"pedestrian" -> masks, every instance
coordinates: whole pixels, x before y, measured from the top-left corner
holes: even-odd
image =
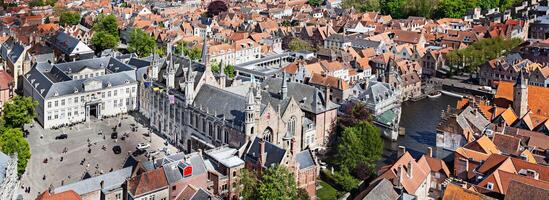
[[[46,175],[44,173],[43,178],[44,181],[46,179]]]
[[[61,163],[63,160],[63,156],[61,156],[60,161]]]

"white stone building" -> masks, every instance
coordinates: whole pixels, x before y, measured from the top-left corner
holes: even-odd
[[[36,109],[38,122],[46,129],[79,122],[83,122],[95,118],[100,118],[106,116],[112,116],[130,111],[136,109],[137,90],[136,69],[112,57],[104,57],[57,64],[42,63],[38,64],[28,73],[24,75],[23,86],[25,96],[30,96],[39,103]]]

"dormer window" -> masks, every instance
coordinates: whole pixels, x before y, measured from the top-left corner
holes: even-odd
[[[487,185],[487,189],[492,190],[493,190],[494,184],[491,182],[490,181]]]
[[[109,81],[107,84],[107,87],[111,87],[112,85]]]

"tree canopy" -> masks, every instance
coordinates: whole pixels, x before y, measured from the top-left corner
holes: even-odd
[[[16,96],[4,105],[4,112],[0,120],[1,121],[0,128],[0,150],[9,155],[17,153],[18,159],[18,171],[19,175],[24,173],[28,160],[31,156],[30,149],[28,142],[23,136],[23,132],[21,130],[24,124],[31,123],[36,114],[35,107],[39,104],[30,97],[20,96]]]
[[[220,14],[222,12],[224,12],[228,10],[228,6],[227,5],[224,1],[218,0],[217,0],[210,3],[207,8],[207,15],[210,17],[216,16]]]
[[[103,31],[104,31],[112,35],[117,37],[119,36],[117,20],[116,16],[115,16],[111,14],[107,15],[101,14],[97,16],[97,18],[94,23],[93,28],[96,32]]]
[[[299,38],[294,38],[289,42],[288,46],[290,50],[295,51],[305,50],[309,50],[310,51],[315,49],[308,43],[309,42],[303,40]]]
[[[144,32],[143,30],[139,29],[133,29],[133,30],[130,34],[130,39],[128,45],[128,51],[133,52],[134,52],[140,57],[145,57],[151,54],[156,44],[156,43],[153,37]]]
[[[97,51],[102,51],[102,50],[115,48],[118,44],[119,42],[119,38],[105,31],[100,31],[95,33],[93,37],[91,42],[94,47]]]
[[[27,140],[23,136],[23,134],[20,128],[10,128],[2,130],[4,131],[0,136],[0,150],[6,154],[11,155],[17,152],[18,160],[18,174],[20,175],[24,173],[29,159],[31,155],[29,145]]]
[[[59,23],[61,26],[72,25],[76,25],[80,23],[80,13],[72,11],[63,11],[60,16]],[[48,19],[49,21],[49,18]]]
[[[20,96],[15,96],[13,99],[5,104],[2,118],[3,120],[3,127],[10,128],[21,128],[25,124],[31,123],[36,115],[35,107],[39,104],[30,97]]]
[[[309,5],[314,6],[320,6],[323,2],[323,0],[309,0],[307,1]]]
[[[117,46],[120,40],[119,36],[117,20],[114,15],[106,15],[100,14],[97,18],[94,23],[93,28],[96,32],[92,38],[92,45],[95,47],[96,51],[101,51],[107,49],[113,48]]]
[[[353,126],[345,128],[338,142],[334,163],[341,169],[346,168],[350,171],[354,171],[359,164],[365,164],[372,168],[375,166],[375,162],[381,158],[383,147],[383,142],[380,135],[380,130],[375,126],[369,122],[365,121],[362,121]]]
[[[183,53],[183,54],[189,57],[193,60],[197,61],[201,59],[202,53],[202,52],[201,48],[194,46],[196,47],[189,47],[187,42],[179,42],[176,47],[175,52],[177,54],[181,54],[182,51]]]
[[[295,178],[293,176],[285,167],[281,166],[275,166],[267,169],[263,175],[260,183],[258,189],[259,199],[270,200],[289,200],[296,199],[297,195],[297,186],[295,182]]]
[[[245,200],[257,199],[266,200],[283,200],[304,199],[308,199],[307,193],[300,192],[297,188],[294,176],[288,171],[288,169],[282,166],[273,166],[266,169],[259,180],[254,173],[246,169],[241,170],[240,182],[243,186],[242,191],[242,198]]]
[[[453,71],[457,71],[462,66],[466,67],[461,71],[473,73],[477,71],[481,65],[488,61],[504,55],[522,43],[522,39],[513,39],[491,38],[485,38],[487,39],[482,39],[472,44],[465,48],[457,50],[452,51],[446,55],[446,57]]]
[[[484,9],[498,8],[502,11],[510,8],[514,5],[520,2],[520,0],[343,0],[342,7],[345,8],[351,8],[351,7],[363,12],[368,11],[381,11],[382,14],[390,15],[394,18],[406,18],[409,16],[419,16],[429,18],[440,18],[449,17],[460,18],[464,16],[466,12],[476,7],[480,7]]]
[[[230,65],[224,64],[225,67],[224,70],[225,75],[231,78],[234,78],[236,74],[235,69],[233,65]],[[211,68],[212,72],[217,73],[221,72],[220,71],[220,62],[215,62],[211,63]]]

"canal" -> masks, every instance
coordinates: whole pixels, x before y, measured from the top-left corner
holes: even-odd
[[[402,112],[400,126],[405,128],[405,136],[400,136],[396,142],[385,140],[384,151],[382,161],[385,164],[389,164],[393,162],[396,157],[398,146],[404,146],[411,153],[413,157],[418,158],[427,151],[427,147],[433,147],[433,156],[446,160],[451,158],[452,152],[436,148],[436,127],[440,121],[442,109],[443,110],[447,109],[448,105],[455,107],[458,98],[445,95],[443,95],[437,98],[427,98],[414,102],[411,101],[403,103],[402,108]]]

